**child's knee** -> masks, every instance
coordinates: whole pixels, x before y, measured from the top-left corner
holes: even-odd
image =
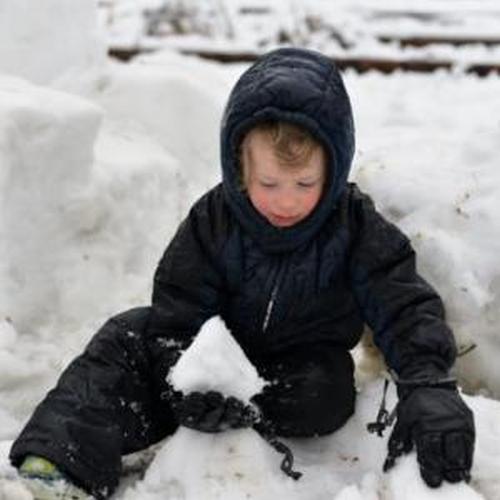
[[[138,307],[118,314],[108,319],[99,329],[93,337],[87,349],[88,352],[97,351],[101,350],[103,346],[110,348],[121,348],[130,344],[143,343],[144,334],[149,320],[150,307]]]
[[[305,436],[322,435],[330,433],[342,426],[354,411],[355,393],[352,362],[349,353],[347,351],[331,356],[316,356],[290,370],[279,373],[274,383],[267,387],[263,393],[255,398],[256,402],[260,405],[265,416],[273,422],[279,434],[285,436]]]
[[[115,324],[121,332],[125,332],[128,337],[132,338],[135,336],[142,336],[146,329],[148,324],[151,310],[151,307],[137,307],[118,314],[109,319],[109,320],[106,324]]]

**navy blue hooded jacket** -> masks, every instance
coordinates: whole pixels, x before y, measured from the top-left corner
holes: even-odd
[[[303,49],[278,49],[262,57],[243,74],[234,87],[225,110],[221,131],[221,155],[223,182],[204,195],[193,207],[160,261],[154,280],[153,309],[148,334],[163,377],[179,354],[179,349],[187,346],[204,321],[219,314],[252,361],[287,349],[321,343],[326,348],[352,349],[359,340],[366,322],[373,331],[376,344],[382,351],[389,366],[401,373],[419,365],[434,366],[445,372],[454,361],[456,352],[453,336],[444,321],[443,305],[438,295],[416,272],[415,255],[408,238],[378,213],[369,197],[347,181],[354,150],[354,130],[351,106],[339,72],[334,64],[321,54]],[[255,210],[246,194],[239,187],[238,148],[245,133],[257,122],[282,119],[304,126],[323,144],[328,154],[327,182],[320,202],[306,219],[290,228],[275,227]]]

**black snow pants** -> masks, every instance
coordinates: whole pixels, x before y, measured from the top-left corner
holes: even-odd
[[[39,405],[11,449],[10,459],[14,466],[19,466],[25,456],[31,454],[42,456],[52,461],[78,485],[90,492],[98,499],[107,498],[117,487],[121,471],[121,455],[144,449],[173,433],[178,426],[167,400],[162,397],[162,388],[154,375],[155,371],[144,333],[148,321],[150,307],[133,309],[110,319],[94,336],[82,355],[78,356],[63,373],[56,386]],[[264,415],[274,422],[278,434],[284,436],[310,436],[330,433],[344,424],[354,410],[353,361],[346,350],[303,348],[264,359],[257,367],[262,376],[271,383],[264,392],[255,398]]]

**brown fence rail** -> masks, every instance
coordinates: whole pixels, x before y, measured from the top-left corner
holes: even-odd
[[[451,71],[457,66],[453,60],[437,60],[393,58],[361,57],[355,56],[351,57],[332,57],[340,69],[352,68],[361,74],[372,70],[388,74],[398,71],[428,73],[442,69]],[[202,58],[223,63],[250,63],[256,60],[259,54],[251,52],[241,52],[237,53],[208,50],[181,50],[180,52],[187,55],[195,55]],[[492,73],[500,74],[500,63],[488,63],[480,64],[474,63],[460,68],[466,73],[481,76],[486,76]],[[129,61],[138,55],[152,52],[152,49],[132,48],[112,48],[108,50],[110,56],[122,61]]]
[[[451,46],[480,45],[489,47],[500,46],[500,36],[496,37],[472,36],[430,35],[421,35],[408,36],[383,34],[376,37],[380,42],[387,43],[395,43],[402,47],[423,47],[431,45],[447,45]]]

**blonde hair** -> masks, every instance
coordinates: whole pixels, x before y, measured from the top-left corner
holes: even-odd
[[[249,151],[248,143],[254,133],[262,133],[270,140],[273,151],[277,159],[282,166],[294,168],[299,168],[309,161],[314,152],[319,148],[324,149],[321,144],[306,128],[289,122],[281,121],[260,122],[248,131],[241,142],[239,150],[240,182],[241,188],[244,190],[246,186],[246,180],[247,174],[244,170],[243,156]]]

